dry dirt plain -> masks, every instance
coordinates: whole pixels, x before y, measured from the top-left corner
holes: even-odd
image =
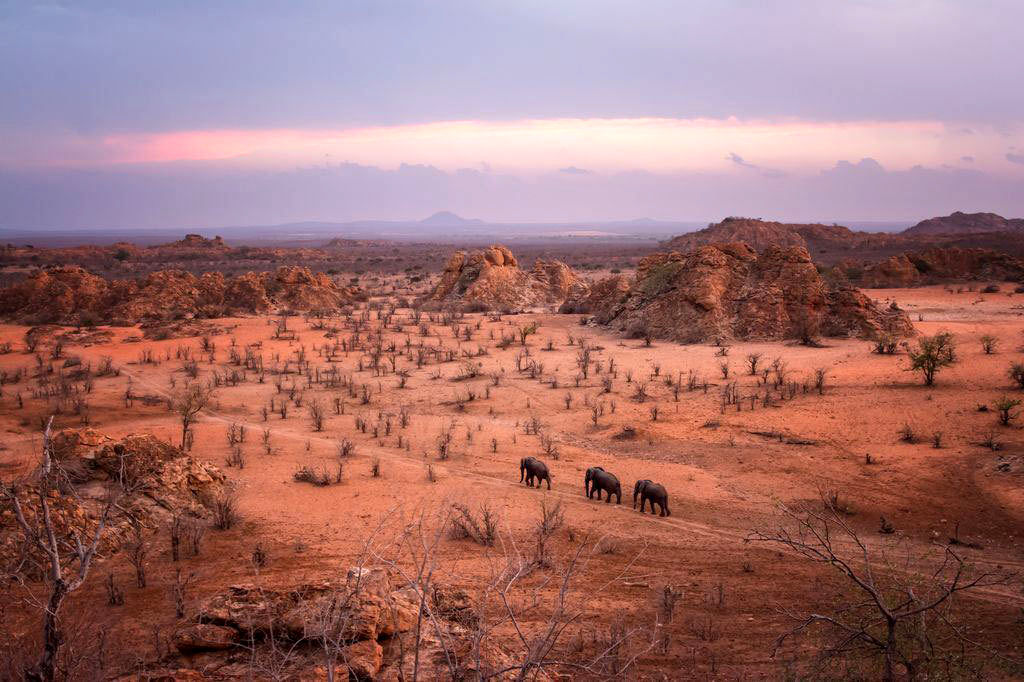
[[[515,598],[520,627],[527,631],[548,623],[565,563],[583,545],[565,604],[572,620],[553,650],[556,660],[590,660],[623,629],[632,634],[617,664],[632,663],[625,672],[555,668],[568,677],[624,677],[648,679],[775,679],[806,670],[819,641],[812,635],[789,641],[773,655],[773,640],[793,624],[783,611],[807,612],[841,584],[833,571],[770,544],[748,541],[752,532],[784,526],[778,505],[821,507],[821,496],[832,491],[872,553],[909,557],[958,532],[963,554],[981,568],[1024,569],[1024,436],[1019,425],[999,426],[994,411],[978,411],[1001,395],[1019,393],[1006,374],[1024,342],[1024,297],[930,288],[868,291],[878,301],[898,300],[922,335],[948,329],[957,339],[959,360],[928,389],[908,367],[906,352],[878,356],[864,340],[826,340],[820,349],[787,343],[733,343],[724,358],[717,347],[624,339],[609,331],[580,325],[578,315],[465,315],[460,338],[436,319],[424,337],[405,309],[395,314],[403,329],[384,331],[400,352],[396,368],[410,370],[405,388],[390,368],[378,376],[364,352],[339,352],[330,363],[319,351],[352,334],[340,317],[335,339],[299,316],[288,320],[296,339],[273,339],[277,318],[220,319],[213,365],[201,351],[199,338],[129,341],[139,330],[113,327],[108,342],[64,348],[94,366],[110,355],[121,376],[98,379],[88,400],[90,427],[115,438],[144,431],[178,444],[181,424],[159,400],[125,407],[124,392],[165,398],[186,382],[177,348],[191,347],[202,381],[231,370],[229,348],[258,344],[268,376],[220,388],[196,426],[192,455],[222,466],[237,487],[242,522],[232,530],[208,532],[202,554],[181,563],[196,576],[188,591],[190,605],[237,582],[284,586],[343,572],[371,547],[372,560],[410,561],[397,538],[418,518],[432,530],[456,503],[477,511],[487,504],[498,516],[499,541],[493,548],[443,536],[434,549],[435,581],[477,594],[511,554],[529,554],[541,503],[561,504],[565,522],[551,540],[551,565],[526,575]],[[109,628],[110,647],[120,664],[152,659],[165,651],[177,622],[168,589],[173,573],[163,529],[154,528],[147,588],[132,586],[132,569],[119,554],[103,557],[69,609]],[[1019,660],[1024,633],[1020,577],[960,597],[959,608],[972,623],[971,636],[991,644],[1002,655]],[[23,383],[2,386],[0,474],[7,481],[29,470],[41,446],[39,420],[50,408]],[[790,399],[722,408],[723,360],[745,396],[766,391],[743,367],[750,353],[784,360],[791,379],[809,384],[817,367],[828,370],[824,391],[802,390]],[[309,387],[301,374],[275,375],[269,370],[303,351],[314,369],[335,366],[357,389]],[[594,464],[616,473],[623,485],[622,505],[589,500],[583,495],[583,471]],[[632,485],[640,477],[662,482],[670,492],[670,518],[632,510]],[[334,472],[342,439],[355,443],[339,485],[318,487],[292,480],[303,465]],[[535,320],[540,327],[527,340],[529,359],[544,365],[535,378],[515,368],[520,342],[498,349],[498,339]],[[553,473],[553,488],[537,491],[519,483],[518,460],[529,455],[544,458]],[[34,357],[23,352],[24,327],[2,325],[0,337],[13,342],[13,352],[0,356],[0,370],[33,369]],[[474,357],[416,365],[404,351],[406,343],[469,351]],[[227,428],[233,422],[247,426],[243,468],[228,467]],[[8,593],[8,628],[17,635],[38,626],[22,617],[16,589]],[[286,418],[260,411],[295,385],[304,405],[292,404]],[[126,588],[127,606],[108,607],[103,586],[109,572]],[[579,338],[595,348],[589,377],[576,385]],[[666,584],[683,594],[669,619],[658,604]],[[319,399],[327,410],[322,432],[313,432],[307,406]],[[494,633],[513,654],[522,648],[507,621]],[[558,454],[544,453],[540,437],[526,432],[534,417]],[[999,338],[997,353],[983,354],[979,338],[986,333]],[[438,440],[447,429],[452,435],[447,459],[439,457]],[[250,559],[258,544],[267,554],[266,564],[257,571]],[[905,424],[921,435],[918,444],[900,441]],[[80,428],[78,416],[60,415],[57,427]],[[461,380],[469,362],[479,364],[479,377]],[[882,515],[895,527],[892,535],[878,532]],[[642,403],[633,398],[639,383],[650,396]],[[610,393],[601,386],[615,360]],[[682,383],[676,399],[665,378]],[[342,397],[344,414],[335,414],[334,396]],[[402,409],[410,414],[407,428],[398,426]],[[370,424],[366,434],[356,429],[357,417]],[[596,424],[592,420],[594,403],[604,406]],[[999,450],[979,444],[992,434]],[[370,401],[357,397],[365,384]],[[155,363],[139,361],[150,350]],[[365,328],[378,324],[375,310]]]

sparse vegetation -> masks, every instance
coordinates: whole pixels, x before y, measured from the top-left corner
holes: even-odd
[[[916,349],[907,348],[911,363],[910,370],[921,372],[925,386],[934,386],[935,377],[940,369],[954,365],[957,360],[955,344],[952,334],[943,332],[933,336],[920,339]]]

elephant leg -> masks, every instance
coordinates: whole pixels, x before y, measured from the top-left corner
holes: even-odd
[[[646,498],[645,496],[641,496],[641,500],[640,509],[641,513],[644,513],[645,510]]]
[[[660,516],[663,517],[667,516],[666,511],[666,507],[663,501],[660,506],[661,508]]]
[[[546,480],[547,484],[548,490],[551,490],[551,480],[549,475]]]

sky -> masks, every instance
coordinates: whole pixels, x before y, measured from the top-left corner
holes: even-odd
[[[448,0],[198,1],[0,0],[0,229],[206,227],[313,220],[415,219],[442,209],[491,221],[587,221],[636,219],[712,220],[734,214],[798,220],[914,220],[962,209],[1024,216],[1024,57],[1014,33],[1024,21],[1024,4],[1016,0],[635,0]]]

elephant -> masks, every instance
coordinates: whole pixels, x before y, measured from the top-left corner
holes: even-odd
[[[520,466],[521,476],[520,481],[525,480],[528,486],[533,487],[536,478],[536,487],[540,489],[542,481],[547,481],[548,490],[551,490],[551,477],[547,465],[542,461],[533,457],[521,458]]]
[[[660,516],[670,516],[671,512],[668,507],[667,503],[668,499],[668,493],[664,486],[646,479],[637,481],[634,488],[633,501],[633,508],[636,509],[637,496],[640,495],[640,511],[643,513],[645,509],[645,503],[649,501],[651,508],[651,513],[655,514],[655,504],[659,505],[661,509]]]
[[[585,494],[590,498],[591,487],[591,483],[596,472],[602,472],[604,471],[602,467],[594,466],[596,467],[591,467],[586,470],[585,479]]]
[[[617,498],[617,504],[621,504],[621,486],[619,480],[612,474],[598,467],[595,467],[587,472],[589,479],[590,489],[587,496],[591,500],[595,492],[600,501],[602,490],[607,492],[607,496],[606,503],[610,503],[611,495],[615,494]]]

